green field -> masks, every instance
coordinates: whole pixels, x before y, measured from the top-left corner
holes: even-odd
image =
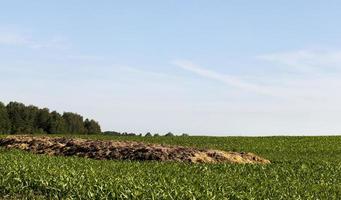
[[[189,146],[227,150],[253,152],[273,161],[270,165],[203,164],[161,163],[155,162],[103,161],[72,157],[53,157],[42,155],[36,155],[21,151],[0,149],[0,195],[5,199],[124,199],[341,199],[341,137],[187,137],[122,137],[100,136],[80,136],[94,139],[133,140],[155,143]]]

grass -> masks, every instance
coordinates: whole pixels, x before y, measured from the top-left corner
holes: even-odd
[[[203,137],[123,137],[101,136],[78,136],[95,139],[134,140],[147,142],[230,150],[254,152],[272,161],[270,165],[191,164],[171,163],[114,161],[102,161],[73,157],[53,157],[41,155],[36,155],[21,151],[0,149],[0,196],[10,199],[160,199],[340,199],[341,195],[341,137]]]

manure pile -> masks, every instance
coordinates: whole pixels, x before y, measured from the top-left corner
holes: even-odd
[[[43,154],[61,156],[76,156],[102,160],[131,160],[144,161],[148,160],[161,161],[173,161],[189,163],[239,163],[262,164],[267,164],[271,162],[252,153],[238,152],[230,152],[217,150],[203,149],[188,147],[174,146],[154,144],[149,144],[140,142],[122,141],[109,141],[78,139],[60,137],[10,136],[8,137],[0,139],[0,146],[7,148],[12,148],[19,149],[39,154]]]

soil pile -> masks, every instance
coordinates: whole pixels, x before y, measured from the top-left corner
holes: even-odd
[[[217,150],[201,149],[187,147],[150,144],[139,142],[103,141],[97,140],[75,139],[59,137],[45,137],[23,136],[10,136],[5,138],[0,139],[0,146],[24,150],[39,154],[43,154],[63,156],[77,156],[95,159],[106,160],[134,160],[143,161],[147,160],[164,161],[174,161],[192,163],[239,163],[262,164],[267,164],[271,162],[252,153],[238,152],[229,152]]]

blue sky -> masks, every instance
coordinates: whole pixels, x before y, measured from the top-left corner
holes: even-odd
[[[0,1],[0,81],[1,101],[7,103],[13,100],[61,111],[73,111],[98,120],[104,130],[112,130],[144,133],[148,131],[162,133],[169,132],[208,135],[223,135],[336,134],[341,133],[341,85],[341,2],[336,0],[264,1],[99,1],[18,1]]]

